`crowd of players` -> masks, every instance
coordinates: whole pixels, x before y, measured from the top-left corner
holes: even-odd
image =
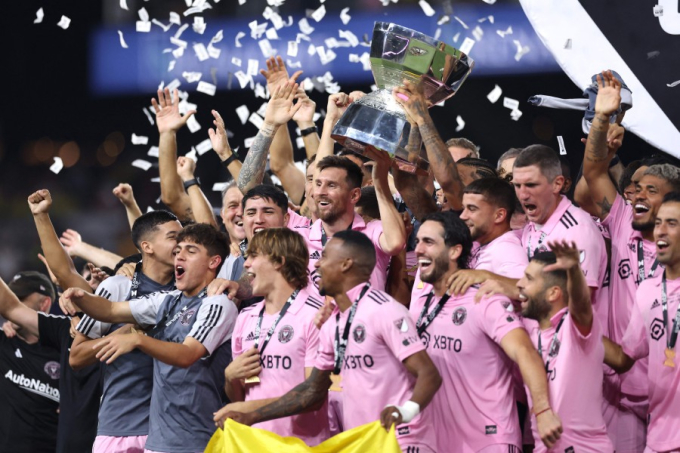
[[[507,151],[495,166],[480,158],[477,148],[462,137],[444,142],[434,126],[422,88],[405,81],[394,93],[424,145],[432,170],[415,173],[404,171],[385,154],[369,150],[364,157],[345,150],[335,154],[331,130],[346,108],[363,93],[331,94],[320,136],[313,121],[316,106],[286,71],[281,59],[270,59],[263,71],[271,96],[262,126],[242,164],[230,148],[223,120],[215,110],[215,129],[209,131],[213,148],[234,180],[223,192],[222,232],[194,174],[195,161],[176,155],[176,133],[193,113],[179,114],[177,92],[161,91],[153,102],[158,127],[162,200],[170,210],[141,213],[127,184],[113,190],[125,206],[138,255],[122,258],[83,243],[74,230],[59,239],[48,216],[52,200],[48,190],[39,190],[27,198],[51,278],[29,270],[0,285],[0,314],[7,320],[0,335],[0,452],[203,452],[213,432],[229,418],[315,445],[340,432],[377,420],[387,428],[394,425],[403,452],[680,452],[680,362],[675,359],[680,318],[680,168],[663,156],[623,165],[615,155],[623,140],[619,81],[608,70],[599,75],[594,117],[586,143],[582,171],[572,191],[570,170],[553,150],[541,144]],[[301,130],[308,158],[306,176],[295,167],[288,123],[293,121]],[[75,268],[69,251],[92,260],[85,279]],[[266,181],[266,161],[286,192]],[[66,316],[47,315],[57,299]]]

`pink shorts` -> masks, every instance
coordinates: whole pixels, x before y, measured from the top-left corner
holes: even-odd
[[[128,436],[124,437],[104,436],[96,436],[92,451],[95,453],[143,453],[145,444],[147,439],[146,435],[142,436]]]

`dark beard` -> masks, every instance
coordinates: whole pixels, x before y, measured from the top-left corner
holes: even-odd
[[[545,300],[539,301],[529,299],[526,309],[522,310],[522,316],[526,318],[535,320],[539,321],[549,314],[550,310],[550,306],[546,302]]]
[[[423,282],[433,284],[443,277],[447,273],[449,269],[449,264],[448,253],[444,252],[435,258],[433,263],[434,267],[434,271],[430,275],[426,276],[421,275],[421,279]]]
[[[632,228],[637,231],[643,232],[653,230],[655,226],[655,221],[650,221],[643,223],[639,223],[633,220],[632,224]]]

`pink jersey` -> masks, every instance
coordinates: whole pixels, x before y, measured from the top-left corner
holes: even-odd
[[[602,340],[602,329],[598,320],[594,318],[590,334],[584,337],[577,328],[565,307],[551,318],[551,327],[541,332],[537,323],[525,324],[534,345],[538,349],[540,331],[543,364],[548,361],[548,378],[551,409],[557,413],[562,422],[563,432],[560,440],[550,451],[559,452],[576,451],[605,453],[615,451],[608,435],[601,409],[603,398],[602,394],[604,347]],[[538,435],[536,418],[533,414],[531,418],[536,453],[548,451]],[[552,343],[556,328],[563,318],[562,324],[557,335],[557,343]],[[532,407],[531,396],[528,394],[530,407]]]
[[[370,279],[372,287],[381,291],[385,289],[387,276],[387,272],[391,257],[383,251],[380,245],[380,237],[383,233],[382,224],[379,220],[373,220],[366,224],[360,215],[355,214],[352,226],[352,230],[364,233],[372,242],[376,250],[376,264]],[[320,259],[323,248],[322,239],[322,222],[319,218],[308,230],[295,230],[306,238],[310,256],[309,263],[309,270],[312,281],[318,292],[318,281],[319,277],[314,266],[316,261]]]
[[[641,233],[633,229],[632,225],[633,217],[633,207],[627,204],[623,198],[617,194],[609,214],[602,223],[609,231],[611,238],[611,262],[610,309],[610,338],[620,344],[631,320],[631,314],[635,305],[635,293],[640,283],[638,257],[638,243],[642,240],[644,266],[643,270],[644,278],[648,278],[656,258],[656,248],[654,243],[643,239]],[[621,375],[621,392],[626,395],[643,396],[648,395],[647,374],[647,359],[642,359],[627,373]],[[663,270],[661,266],[657,266],[653,275],[660,276]]]
[[[668,324],[664,325],[663,318],[661,277],[657,276],[641,283],[637,291],[630,324],[623,337],[622,346],[625,353],[632,358],[637,359],[648,358],[649,408],[647,446],[657,452],[676,451],[680,450],[680,389],[680,347],[676,344],[674,348],[676,352],[675,368],[664,365],[668,336],[672,328],[676,313],[680,304],[680,279],[667,281],[668,306],[667,314]]]
[[[389,405],[401,405],[411,398],[416,379],[406,368],[402,362],[412,355],[425,349],[417,334],[407,309],[384,292],[371,288],[358,303],[348,339],[348,343],[340,374],[343,385],[343,428],[347,430],[379,419],[382,409]],[[420,446],[422,451],[435,451],[435,435],[429,406],[410,422],[397,426],[397,438],[404,452],[408,446]],[[342,336],[350,312],[349,308],[340,314],[337,322],[337,308],[321,329],[318,353],[315,366],[321,370],[333,370],[335,357],[334,346],[336,326]],[[361,283],[346,294],[352,302],[359,296],[365,285]]]
[[[485,270],[504,277],[516,279],[521,278],[528,264],[528,259],[526,251],[522,244],[520,239],[514,231],[509,231],[483,246],[475,242],[472,249],[469,265],[471,269]]]
[[[286,227],[295,231],[302,229],[308,229],[311,224],[311,220],[307,217],[301,215],[289,208],[287,212],[289,216],[289,219]]]
[[[501,296],[488,297],[478,304],[473,300],[477,290],[472,287],[463,295],[449,299],[421,337],[429,354],[443,378],[443,383],[427,410],[432,412],[437,439],[438,451],[456,453],[474,453],[493,445],[509,444],[521,449],[521,435],[516,407],[512,373],[514,364],[500,347],[500,342],[507,333],[515,329],[524,329],[520,320],[505,308],[510,305],[510,300]],[[411,301],[410,311],[412,319],[417,322],[428,297],[428,293]],[[441,298],[435,297],[430,303],[428,313],[432,311]]]
[[[278,397],[284,394],[305,380],[305,369],[314,367],[319,339],[319,331],[313,322],[318,309],[323,305],[323,301],[311,296],[308,290],[303,288],[280,321],[260,358],[262,370],[259,375],[261,382],[256,384],[246,384],[245,401]],[[290,436],[299,438],[312,447],[330,438],[326,404],[321,410],[255,424],[255,427],[268,430],[282,436]],[[260,302],[243,310],[237,318],[232,341],[232,350],[234,359],[253,347],[256,339],[255,332],[260,312],[265,302]],[[264,313],[257,347],[261,349],[268,331],[278,315]]]

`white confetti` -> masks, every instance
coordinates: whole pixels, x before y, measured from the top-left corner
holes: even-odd
[[[461,20],[458,16],[454,16],[455,19],[462,25],[464,29],[469,29],[469,28],[466,23]]]
[[[216,86],[213,84],[204,81],[200,81],[197,87],[197,91],[211,96],[214,96],[216,92]]]
[[[201,79],[203,73],[199,72],[188,72],[186,71],[182,73],[182,77],[184,77],[188,83],[192,83],[197,82]]]
[[[298,53],[298,43],[294,41],[290,41],[289,40],[288,45],[287,55],[291,57],[296,57]]]
[[[460,36],[460,32],[456,33],[453,38],[453,42],[456,43],[458,42]]]
[[[144,145],[148,144],[148,137],[146,136],[137,136],[136,134],[132,133],[131,141],[133,145]]]
[[[456,132],[460,132],[465,126],[465,122],[462,118],[462,117],[458,115],[456,118],[457,126],[455,130]]]
[[[502,94],[502,89],[497,85],[495,85],[494,89],[487,95],[487,99],[492,103],[496,103]]]
[[[667,87],[671,87],[672,88],[680,84],[680,80],[678,80],[669,84],[667,84]]]
[[[269,21],[274,13],[273,9],[271,7],[267,6],[264,10],[262,14],[263,18]]]
[[[298,23],[301,32],[307,35],[311,34],[314,30],[314,28],[310,26],[308,21],[307,18],[302,18]]]
[[[439,38],[441,35],[441,28],[437,28],[436,32],[435,33],[433,38],[436,40],[439,40]]]
[[[522,115],[522,112],[518,109],[515,109],[511,111],[511,119],[517,122]]]
[[[242,60],[241,59],[236,57],[232,57],[231,63],[239,67],[241,67],[242,64]]]
[[[167,72],[168,71],[169,72],[173,70],[176,64],[176,60],[171,60],[169,63]]]
[[[129,10],[127,5],[127,1],[125,0],[120,0],[119,4],[120,8],[125,10]]]
[[[206,28],[206,24],[204,18],[199,16],[196,16],[192,25],[192,28],[195,33],[202,34],[204,33]]]
[[[249,111],[247,106],[246,105],[242,105],[236,109],[236,112],[242,124],[245,124],[248,119],[249,115]]]
[[[235,46],[238,48],[242,47],[242,45],[239,40],[247,35],[243,32],[238,32],[235,38]]]
[[[62,15],[60,20],[57,25],[63,29],[65,30],[69,28],[71,21],[71,19],[66,16]]]
[[[138,10],[138,14],[140,21],[147,22],[149,21],[149,15],[147,11],[147,10],[143,7]]]
[[[195,148],[199,156],[204,154],[212,149],[212,145],[210,139],[208,138],[198,144]]]
[[[164,32],[166,32],[170,29],[172,25],[171,23],[167,25],[164,24],[158,20],[154,18],[151,22],[156,25],[163,29]]]
[[[259,83],[255,85],[254,94],[257,99],[258,98],[267,99],[267,93],[264,87]]]
[[[483,0],[485,3],[490,4],[495,4],[496,2],[496,0]]]
[[[270,40],[276,40],[280,39],[277,33],[276,29],[272,28],[267,30],[265,34],[266,38]]]
[[[152,163],[149,162],[145,160],[139,159],[137,159],[132,162],[132,166],[139,168],[145,171],[152,167]]]
[[[296,145],[298,149],[302,149],[305,148],[304,143],[304,139],[301,137],[296,137]]]
[[[225,190],[229,183],[227,182],[219,182],[213,184],[212,191],[219,192],[221,192]]]
[[[264,122],[263,118],[256,113],[252,113],[248,119],[249,122],[259,129],[261,128]]]
[[[530,48],[527,46],[522,46],[520,42],[517,40],[513,40],[513,41],[517,48],[517,52],[514,57],[516,61],[520,61],[523,55],[524,55],[530,51]]]
[[[207,48],[208,53],[211,58],[218,59],[221,53],[221,49],[214,47],[213,44],[209,44]]]
[[[174,58],[180,58],[183,56],[184,52],[184,48],[183,47],[179,47],[175,49],[172,52]]]
[[[155,123],[151,114],[148,110],[143,108],[143,111],[144,113],[151,125],[154,125]]]
[[[430,17],[434,15],[435,11],[431,6],[426,0],[421,0],[418,2],[426,16]]]
[[[351,19],[351,17],[348,13],[350,9],[349,7],[342,9],[340,14],[340,18],[344,25],[347,25]]]
[[[200,2],[198,6],[194,6],[186,10],[183,14],[186,17],[192,14],[204,12],[206,9],[210,9],[213,7],[207,2]],[[195,2],[194,4],[198,3],[199,2]]]
[[[251,29],[251,37],[254,39],[260,39],[261,37],[265,32],[268,25],[265,21],[264,23],[260,24],[259,25],[256,19],[248,24],[250,29]]]
[[[316,53],[318,54],[322,64],[324,65],[329,63],[334,60],[336,56],[335,52],[330,49],[326,50],[323,46],[317,46],[316,49]]]
[[[244,147],[248,149],[251,147],[253,142],[255,138],[255,136],[251,137],[249,137],[244,140]]]
[[[55,156],[54,158],[54,162],[50,167],[50,171],[51,171],[56,174],[60,174],[59,173],[63,168],[64,167],[63,162],[61,158]]]
[[[572,48],[572,39],[567,39],[563,48],[568,50]]]
[[[44,16],[44,12],[43,8],[40,8],[36,13],[36,17],[33,23],[35,24],[42,23]]]
[[[444,15],[437,21],[437,25],[439,25],[440,26],[450,22],[450,16],[446,15]]]
[[[466,37],[461,46],[459,50],[468,56],[476,41],[470,38]]]
[[[325,5],[322,4],[319,8],[312,13],[311,16],[316,22],[320,22],[326,14],[326,10]]]
[[[170,12],[169,16],[169,20],[171,24],[181,25],[181,19],[179,14],[175,12]]]
[[[195,162],[197,162],[198,158],[196,150],[193,146],[192,149],[187,153],[186,153],[184,157],[191,159]]]
[[[352,47],[356,47],[359,43],[359,41],[355,34],[353,33],[349,30],[343,31],[345,30],[339,30],[339,36],[346,39]]]
[[[197,131],[201,129],[201,127],[197,120],[195,115],[192,115],[187,121],[187,126],[191,133],[195,133]]]
[[[512,110],[517,110],[519,106],[519,101],[511,98],[505,97],[504,96],[503,102],[503,106]]]
[[[156,183],[160,183],[160,177],[155,177],[150,179],[150,182]],[[149,212],[153,211],[153,208],[149,207],[147,212]]]
[[[505,38],[505,36],[509,34],[513,34],[512,26],[509,26],[505,31],[499,30],[496,31],[497,34],[503,38]]]
[[[476,26],[475,29],[473,29],[472,33],[476,41],[480,41],[482,38],[484,33],[480,26]]]
[[[567,153],[566,148],[564,144],[564,140],[562,136],[557,136],[557,139],[559,147],[560,155],[567,155]]]
[[[118,30],[119,38],[120,43],[121,47],[127,49],[128,47],[128,46],[124,39],[123,32],[120,30]]]
[[[279,14],[275,13],[273,13],[270,19],[273,25],[276,30],[279,30],[284,27],[285,24],[283,20]],[[291,20],[291,25],[292,23],[292,17],[288,16]]]
[[[223,30],[219,30],[211,39],[210,44],[216,44],[222,41],[223,39]]]
[[[150,32],[151,28],[151,22],[147,21],[137,21],[136,24],[136,31],[146,33]]]
[[[653,7],[653,13],[655,17],[659,17],[663,15],[663,6],[658,4]]]
[[[237,72],[233,74],[236,76],[242,89],[246,87],[251,81],[252,83],[252,77],[249,75],[242,72],[244,71],[237,71]]]
[[[159,156],[159,147],[155,146],[151,146],[147,153],[148,156],[158,158]]]
[[[145,212],[149,213],[147,212],[152,212],[155,210],[150,206],[148,206],[147,209],[148,210]]]
[[[193,46],[194,51],[199,61],[204,61],[210,58],[210,57],[204,44],[202,43],[197,43],[193,45]]]
[[[301,68],[301,62],[294,62],[287,58],[286,63],[289,68]]]
[[[247,75],[252,76],[256,76],[259,72],[259,61],[254,59],[249,59],[248,62]]]
[[[266,39],[261,39],[258,43],[259,46],[261,51],[265,58],[268,58],[276,55],[277,54],[277,50],[272,48],[271,43]]]

